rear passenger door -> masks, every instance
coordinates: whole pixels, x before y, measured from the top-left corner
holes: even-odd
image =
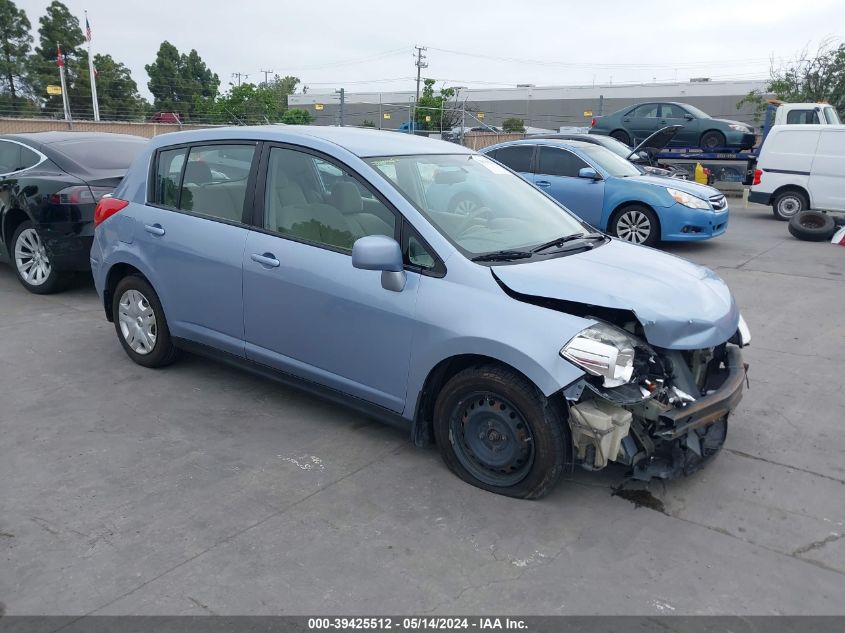
[[[623,123],[631,135],[631,147],[635,146],[657,130],[659,126],[659,121],[658,114],[659,104],[655,103],[641,104],[623,118]]]
[[[242,261],[251,217],[257,155],[256,143],[234,142],[161,148],[154,157],[155,174],[147,205],[133,207],[136,223],[132,236],[142,256],[157,274],[154,284],[163,304],[172,335],[208,345],[243,357]]]
[[[382,288],[379,272],[352,268],[351,250],[355,240],[366,235],[383,234],[399,239],[401,222],[397,213],[345,166],[319,154],[291,146],[265,146],[256,195],[258,211],[255,230],[248,235],[243,258],[243,284],[246,355],[251,360],[401,413],[404,407],[411,344],[415,326],[414,312],[421,274],[408,271],[405,288],[398,293]],[[316,196],[307,191],[316,187]]]

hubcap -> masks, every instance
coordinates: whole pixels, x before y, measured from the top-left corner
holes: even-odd
[[[778,204],[778,210],[781,215],[785,217],[791,217],[798,213],[801,209],[801,201],[795,197],[789,196],[781,199]]]
[[[16,268],[25,282],[33,286],[39,286],[45,283],[51,272],[51,265],[45,249],[35,229],[26,229],[20,233],[14,247]]]
[[[475,211],[478,207],[478,205],[475,201],[466,199],[460,201],[455,205],[454,210],[455,213],[465,215],[469,215]]]
[[[644,213],[634,210],[625,212],[621,215],[617,222],[616,230],[617,236],[624,240],[639,244],[644,243],[649,237],[651,233],[651,225],[649,219]]]
[[[124,292],[119,301],[119,325],[121,333],[128,346],[135,352],[141,355],[145,355],[151,352],[155,346],[157,337],[157,326],[154,312],[147,298],[137,290],[132,289]]]
[[[525,477],[533,465],[534,449],[530,428],[518,411],[508,402],[495,394],[485,393],[476,393],[461,401],[456,408],[451,420],[450,429],[456,456],[463,466],[475,477],[486,484],[505,487],[515,485]]]

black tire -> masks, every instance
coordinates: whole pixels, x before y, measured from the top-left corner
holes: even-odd
[[[726,146],[726,136],[721,132],[712,130],[703,134],[700,140],[700,148],[706,150],[712,150],[718,148],[722,148]]]
[[[788,221],[802,211],[809,209],[809,201],[807,197],[803,192],[793,189],[789,189],[777,193],[772,200],[772,205],[773,213],[777,219],[784,221]]]
[[[624,130],[615,130],[608,135],[625,144],[630,146],[632,144],[630,135]]]
[[[58,271],[51,263],[40,236],[31,221],[25,221],[18,226],[12,237],[9,250],[10,262],[21,284],[30,292],[43,295],[55,293],[63,289],[70,278],[69,274]],[[19,263],[18,252],[26,253],[32,257],[22,256]],[[45,270],[49,273],[44,275]]]
[[[799,213],[790,219],[788,227],[789,232],[798,239],[806,241],[823,241],[831,239],[836,230],[836,224],[833,218],[829,215],[818,211],[806,210]]]
[[[449,210],[450,212],[468,216],[483,206],[482,201],[472,194],[461,193],[454,196],[449,203]]]
[[[438,395],[434,410],[434,434],[441,456],[449,468],[463,480],[487,491],[518,498],[540,498],[549,492],[564,471],[572,467],[571,443],[564,406],[547,399],[528,381],[514,370],[496,365],[478,365],[463,370],[449,380]]]
[[[112,315],[117,336],[126,353],[135,363],[148,368],[162,367],[170,364],[178,357],[178,350],[173,344],[159,298],[150,284],[140,275],[129,275],[119,281],[112,295]],[[140,321],[135,331],[128,328],[135,326],[135,319],[144,318],[133,312],[137,309],[144,312],[151,311],[154,319],[150,326],[141,326]],[[123,300],[128,319],[121,319],[121,304]],[[138,349],[133,348],[128,339],[130,335],[138,344]],[[130,333],[126,335],[123,330],[125,325]],[[136,300],[139,294],[142,301]]]
[[[654,246],[660,241],[660,225],[656,214],[649,208],[640,204],[632,204],[619,209],[613,216],[608,226],[608,232],[612,235],[629,242],[646,246]],[[646,228],[647,225],[648,231],[647,235],[643,236],[643,230],[633,230],[637,227]]]

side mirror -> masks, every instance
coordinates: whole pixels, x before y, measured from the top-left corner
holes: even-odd
[[[595,169],[587,167],[588,168],[583,168],[579,170],[579,177],[582,178],[594,180],[600,180],[601,178]]]
[[[392,238],[382,235],[373,235],[360,238],[353,243],[352,256],[352,263],[353,267],[364,270],[382,271],[381,280],[382,287],[388,290],[399,292],[404,289],[406,278],[403,259],[399,244]]]
[[[687,113],[684,115],[684,119],[688,121],[690,121],[694,120],[694,118],[691,114]]]

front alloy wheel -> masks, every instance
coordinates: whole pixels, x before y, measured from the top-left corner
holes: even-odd
[[[650,211],[638,206],[625,209],[617,215],[612,227],[613,233],[621,239],[635,244],[646,245],[653,245],[657,240],[657,224],[656,219]]]

